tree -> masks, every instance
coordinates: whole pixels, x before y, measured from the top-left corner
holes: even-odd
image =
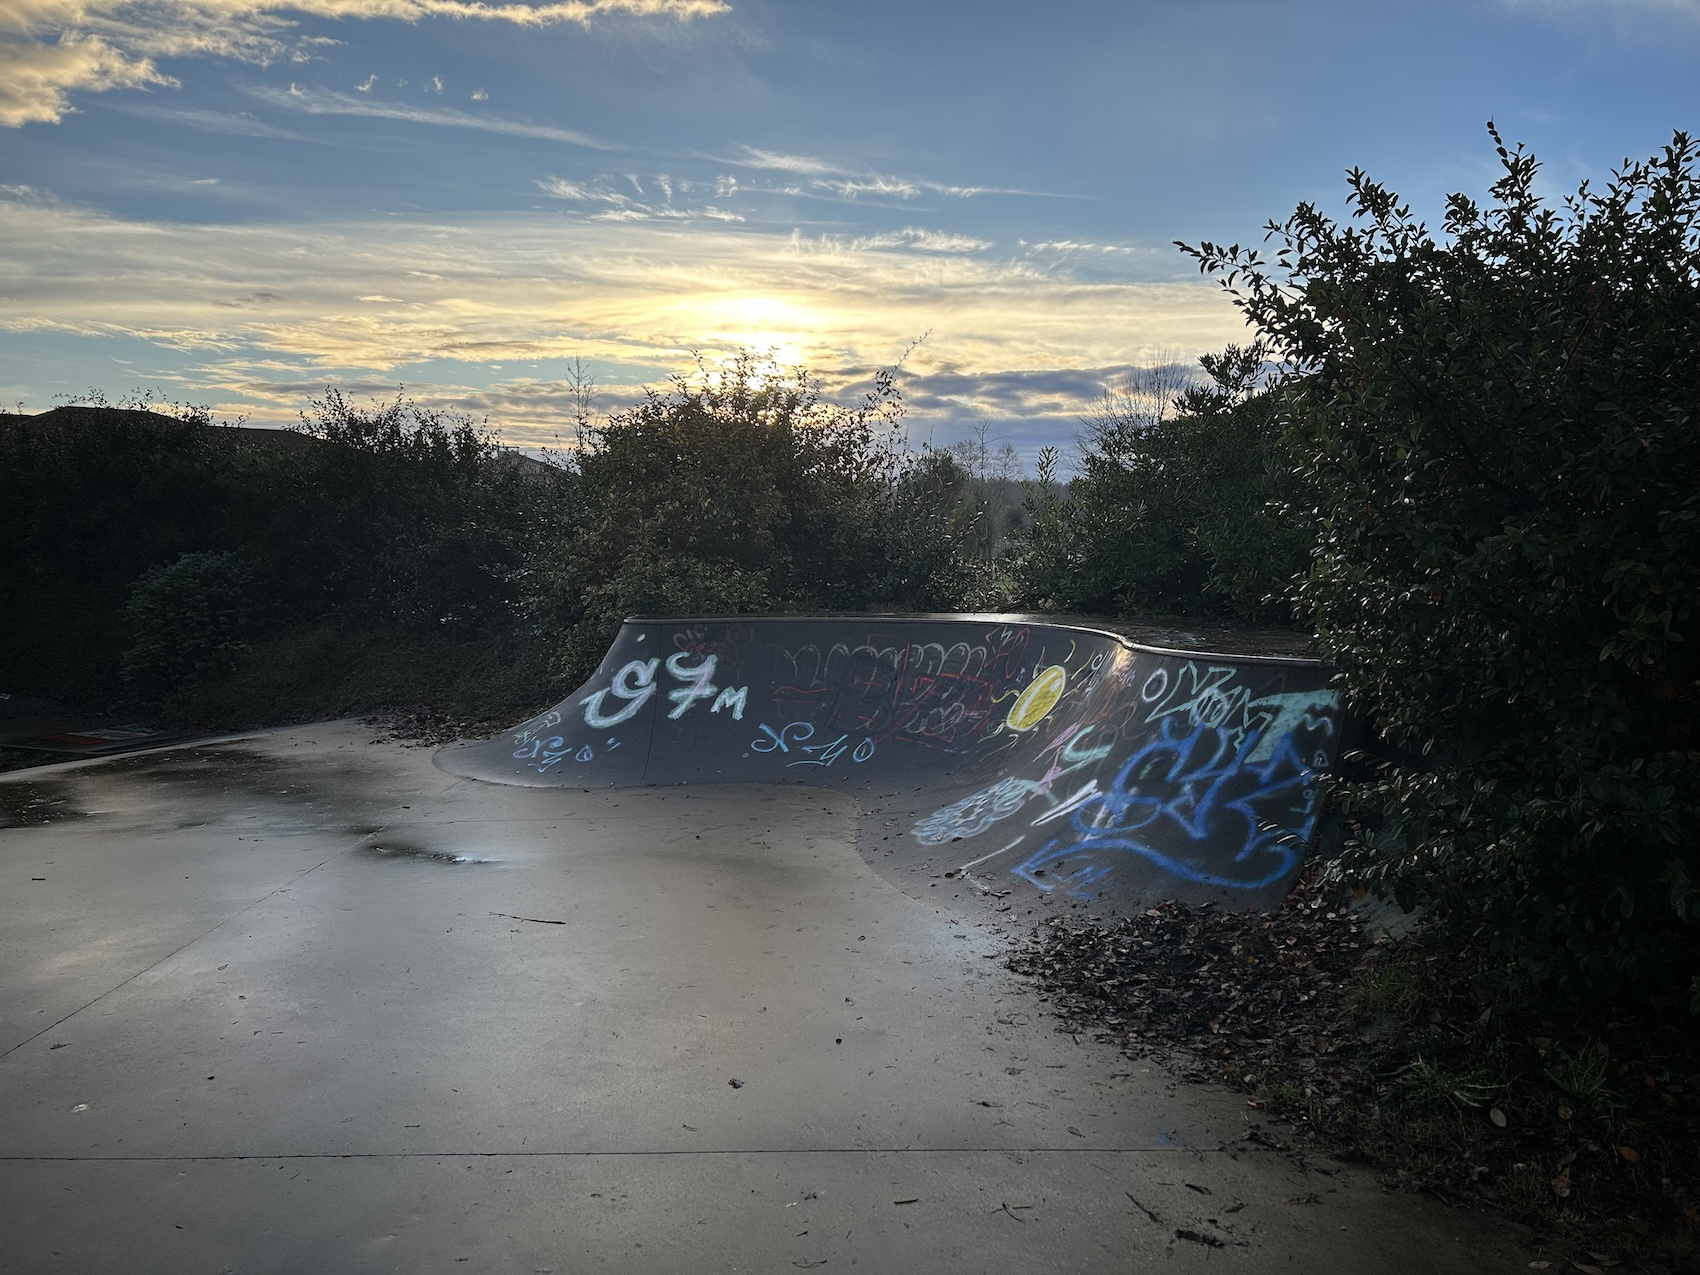
[[[500,450],[472,421],[404,399],[358,408],[333,389],[309,407],[302,432],[239,429],[215,423],[205,410],[140,400],[115,408],[100,396],[35,417],[0,415],[0,537],[11,551],[0,560],[0,659],[18,688],[106,703],[133,693],[159,703],[189,685],[226,678],[252,646],[259,661],[264,643],[303,627],[360,632],[427,648],[440,641],[511,645],[525,570],[540,520],[571,502],[569,475]]]
[[[952,474],[901,453],[896,440],[902,405],[889,375],[881,374],[865,400],[852,408],[829,404],[806,373],[771,373],[745,353],[724,369],[676,378],[669,392],[650,391],[642,404],[590,429],[575,466],[578,506],[560,522],[536,573],[531,601],[537,626],[560,634],[563,676],[581,676],[594,667],[623,616],[634,613],[748,613],[777,610],[841,611],[946,606],[956,547],[951,519]]]
[[[1290,617],[1285,598],[1288,580],[1306,564],[1310,531],[1279,508],[1296,490],[1278,421],[1260,384],[1265,351],[1256,345],[1202,358],[1203,382],[1174,360],[1140,368],[1108,387],[1096,408],[1083,421],[1077,476],[1060,492],[1054,453],[1043,461],[1040,484],[1030,489],[1027,510],[1031,526],[1011,558],[1011,572],[1024,603],[1042,608],[1121,614],[1172,614],[1210,616],[1246,622],[1286,622]]]
[[[994,449],[990,438],[991,422],[982,420],[971,426],[969,436],[943,449],[949,455],[961,477],[958,516],[970,530],[974,554],[980,565],[989,569],[1005,547],[1011,533],[1025,522],[1021,497],[1019,453],[1006,441]]]
[[[261,456],[253,478],[258,496],[242,532],[250,552],[266,567],[282,606],[296,619],[331,615],[361,623],[500,627],[510,622],[536,519],[571,499],[569,477],[559,470],[501,450],[488,429],[463,414],[421,406],[398,391],[394,399],[360,408],[333,387],[301,413],[301,432],[319,443]]]
[[[1680,132],[1657,158],[1624,165],[1601,192],[1586,184],[1555,208],[1536,194],[1537,161],[1490,129],[1502,169],[1486,206],[1453,194],[1437,239],[1393,193],[1355,169],[1349,176],[1351,220],[1342,226],[1307,203],[1269,230],[1276,254],[1206,243],[1186,250],[1222,279],[1285,363],[1277,399],[1305,468],[1306,505],[1321,535],[1313,566],[1295,595],[1348,693],[1397,752],[1342,792],[1361,823],[1345,864],[1359,879],[1470,924],[1536,982],[1565,993],[1668,998],[1684,987],[1700,994],[1700,334],[1700,191],[1694,143]]]

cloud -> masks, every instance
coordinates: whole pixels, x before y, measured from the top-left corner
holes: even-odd
[[[1040,198],[1079,198],[1083,196],[1000,187],[961,186],[920,178],[907,178],[847,166],[817,157],[795,155],[764,150],[745,145],[733,156],[717,161],[751,169],[794,174],[809,179],[806,183],[783,186],[778,193],[826,195],[844,200],[854,200],[866,196],[906,201],[928,194],[963,199],[986,195],[1022,196]]]
[[[287,93],[263,85],[250,89],[252,96],[271,105],[315,115],[335,115],[380,118],[433,126],[458,128],[561,142],[589,149],[605,150],[614,149],[610,144],[577,131],[454,108],[394,103],[327,90],[306,89],[292,83]]]
[[[633,205],[628,207],[607,210],[594,215],[597,220],[622,221],[665,220],[693,220],[702,219],[723,222],[742,222],[746,219],[741,215],[709,205],[698,208],[674,208],[669,206]]]
[[[1043,415],[1078,414],[1100,399],[1106,389],[1130,370],[1126,364],[1103,367],[968,371],[944,369],[927,373],[904,373],[899,378],[907,402],[920,408],[970,408],[983,413],[1002,415]]]
[[[0,7],[0,126],[19,127],[32,123],[56,123],[73,109],[73,94],[178,84],[158,68],[157,59],[214,56],[263,65],[279,60],[306,60],[314,48],[332,41],[300,34],[296,15],[335,20],[395,20],[413,23],[432,18],[506,22],[531,28],[569,22],[588,27],[597,18],[619,14],[687,21],[730,11],[726,0],[565,0],[555,3],[482,3],[477,0],[6,0]]]
[[[357,92],[364,93],[369,93],[377,82],[378,77],[375,73],[369,75],[365,81],[355,86]]]
[[[728,161],[750,168],[776,170],[814,176],[839,175],[843,171],[837,166],[816,158],[783,154],[745,146],[740,156]]]
[[[315,140],[301,134],[260,120],[248,113],[233,113],[197,108],[187,108],[149,103],[128,102],[114,108],[122,111],[208,132],[299,141]]]
[[[1133,250],[1125,246],[1068,240],[1039,241],[1028,245],[1024,240],[1022,245],[1036,252],[1073,253],[1101,253],[1105,254],[1126,253]]]
[[[553,198],[576,202],[604,202],[624,204],[629,200],[622,194],[552,176],[536,182],[539,189]]]
[[[1097,376],[1169,349],[1187,357],[1245,338],[1240,316],[1212,283],[1085,278],[982,249],[927,250],[928,229],[834,242],[724,223],[705,209],[664,209],[596,199],[564,201],[590,212],[634,213],[616,220],[524,213],[320,224],[182,224],[134,221],[59,203],[33,190],[0,190],[0,235],[12,248],[0,260],[0,330],[142,341],[199,363],[203,390],[237,401],[260,363],[271,381],[401,378],[451,384],[489,383],[488,364],[540,363],[579,356],[653,384],[688,365],[693,350],[773,349],[828,376],[891,363],[924,330],[934,334],[908,361],[918,419],[1035,412],[1065,424],[1102,385]],[[296,404],[251,397],[242,401],[255,416],[288,414]]]
[[[64,33],[54,42],[0,40],[0,126],[17,127],[36,122],[55,123],[70,109],[70,92],[77,90],[102,92],[120,88],[144,88],[154,85],[176,86],[177,81],[161,72],[150,58],[129,56],[98,37]]]
[[[850,241],[853,248],[859,250],[886,248],[910,248],[927,252],[950,253],[970,253],[982,251],[992,246],[991,242],[964,235],[905,226],[902,230],[859,237]]]
[[[743,216],[708,205],[675,208],[671,202],[674,182],[664,173],[654,180],[664,193],[668,202],[661,204],[641,202],[607,186],[608,177],[589,184],[552,176],[535,182],[539,190],[553,198],[571,203],[609,205],[593,215],[598,219],[613,221],[674,220],[691,220],[702,219],[725,222],[742,222]],[[641,194],[643,185],[635,175],[625,175],[633,188]]]

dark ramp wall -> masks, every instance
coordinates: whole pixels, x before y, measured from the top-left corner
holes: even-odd
[[[908,851],[986,879],[1007,874],[1046,892],[1124,898],[1266,896],[1286,885],[1315,829],[1318,776],[1333,763],[1342,726],[1338,698],[1316,662],[1159,651],[1102,631],[989,617],[940,618],[629,620],[593,678],[562,703],[491,742],[443,750],[438,763],[453,773],[509,784],[583,786],[735,782],[798,782],[856,788],[870,812],[902,815]]]

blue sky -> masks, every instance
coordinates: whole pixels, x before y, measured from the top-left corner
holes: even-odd
[[[358,397],[395,391],[485,416],[517,445],[551,443],[572,413],[561,379],[575,358],[593,373],[606,411],[693,364],[754,346],[848,393],[926,334],[902,369],[913,437],[948,443],[979,423],[1029,455],[1044,442],[1067,444],[1098,392],[1131,364],[1196,355],[1243,336],[1233,307],[1171,247],[1172,239],[1250,241],[1302,199],[1340,210],[1346,168],[1361,165],[1429,213],[1451,189],[1481,194],[1495,173],[1485,120],[1537,151],[1555,195],[1700,125],[1700,0],[1483,0],[1477,3],[936,3],[625,0],[481,5],[459,0],[6,0],[0,7],[0,400],[43,411],[61,394],[148,391],[274,424],[334,383]]]

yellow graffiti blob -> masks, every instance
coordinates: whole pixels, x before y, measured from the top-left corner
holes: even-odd
[[[1032,729],[1055,707],[1066,686],[1066,671],[1062,666],[1053,665],[1040,672],[1019,696],[1009,713],[1005,723],[1014,731],[1026,731]]]

